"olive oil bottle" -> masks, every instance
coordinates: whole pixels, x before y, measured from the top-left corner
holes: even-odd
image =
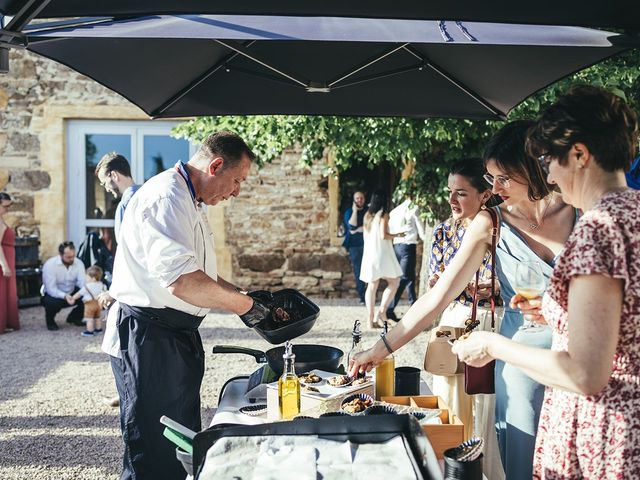
[[[300,413],[300,383],[294,369],[295,359],[295,355],[292,351],[292,345],[288,340],[285,344],[285,351],[283,356],[284,362],[284,368],[283,373],[278,382],[278,391],[280,418],[285,419],[290,419],[296,416]]]
[[[394,396],[395,370],[395,360],[392,354],[390,354],[376,367],[375,374],[375,399],[380,401],[381,397]],[[388,330],[386,321],[384,325],[384,330],[381,336],[384,336]]]

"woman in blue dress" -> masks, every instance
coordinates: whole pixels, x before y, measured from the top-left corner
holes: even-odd
[[[526,133],[533,121],[516,121],[506,125],[492,137],[485,150],[484,159],[487,172],[486,179],[492,186],[492,191],[503,200],[498,210],[499,218],[497,258],[501,295],[506,306],[514,294],[512,283],[517,263],[523,261],[538,261],[548,277],[553,265],[572,229],[577,215],[546,182],[545,176],[537,160],[525,154]],[[536,431],[544,388],[517,370],[496,365],[496,425],[502,461],[507,480],[519,480],[531,478]],[[465,234],[461,248],[433,288],[412,306],[397,326],[387,334],[385,340],[391,350],[397,350],[434,323],[437,317],[467,286],[468,281],[481,266],[486,252],[490,250],[493,226],[489,212],[480,212],[471,223]],[[551,343],[551,332],[547,328],[534,333],[518,330],[523,323],[523,317],[518,310],[506,310],[501,324],[500,333],[521,343],[549,348]],[[350,373],[372,369],[389,354],[387,346],[381,339],[371,348],[355,357],[350,367]]]

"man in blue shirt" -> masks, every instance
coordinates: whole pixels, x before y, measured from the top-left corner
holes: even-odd
[[[364,193],[359,191],[354,193],[352,207],[347,210],[344,215],[345,238],[342,245],[348,250],[350,259],[354,273],[358,295],[360,299],[360,304],[364,304],[364,297],[366,288],[366,284],[359,279],[364,246],[363,233],[363,226],[364,216],[366,212],[365,205],[365,197]]]

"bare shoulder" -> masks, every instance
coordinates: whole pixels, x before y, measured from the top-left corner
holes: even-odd
[[[486,210],[481,210],[475,217],[467,229],[465,234],[465,238],[470,237],[479,242],[491,243],[492,232],[493,228],[493,222],[491,214]],[[499,227],[499,221],[498,223],[498,229]]]

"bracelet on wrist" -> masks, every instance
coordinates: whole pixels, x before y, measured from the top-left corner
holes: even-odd
[[[381,338],[389,354],[393,354],[394,350],[391,347],[388,341],[384,335],[381,335]]]

